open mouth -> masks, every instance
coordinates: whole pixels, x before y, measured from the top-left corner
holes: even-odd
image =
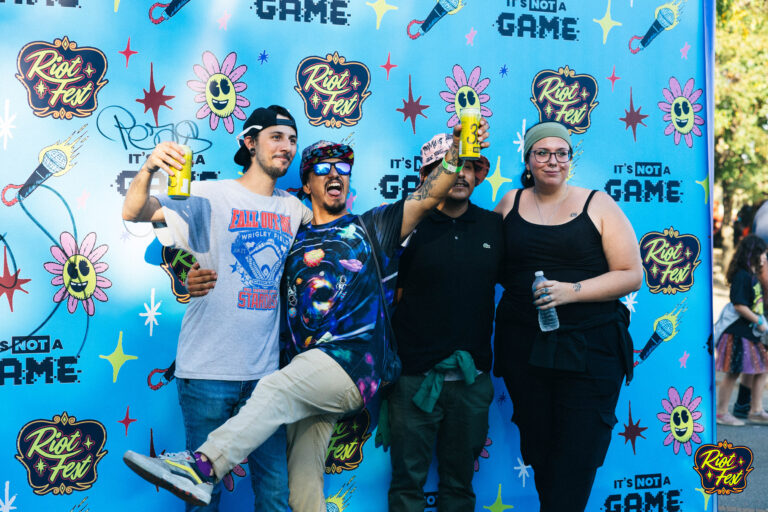
[[[678,128],[683,129],[688,125],[688,122],[689,121],[680,119],[675,121]]]
[[[215,108],[215,109],[220,110],[222,110],[226,108],[228,104],[228,100],[221,101],[219,100],[212,99],[211,102]]]
[[[71,280],[69,285],[72,291],[79,293],[81,293],[86,289],[87,285],[87,283],[78,282],[72,281]]]
[[[343,187],[340,181],[335,180],[327,183],[325,190],[328,195],[334,198],[342,197],[341,196],[343,193]]]
[[[677,428],[673,430],[675,430],[675,434],[679,437],[681,437],[681,438],[685,436],[687,432],[687,428],[677,429],[679,428]]]

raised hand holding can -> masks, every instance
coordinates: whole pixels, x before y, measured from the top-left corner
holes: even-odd
[[[481,144],[477,132],[482,118],[480,109],[476,107],[466,107],[461,109],[460,116],[460,121],[461,127],[459,149],[459,158],[467,160],[474,160],[480,157]]]
[[[168,196],[173,199],[185,199],[190,196],[191,173],[192,161],[192,152],[190,146],[182,145],[184,153],[184,163],[181,169],[175,171],[175,173],[168,176]]]

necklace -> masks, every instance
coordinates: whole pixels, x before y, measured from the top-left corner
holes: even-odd
[[[568,184],[566,183],[566,188],[565,192],[562,197],[558,200],[557,204],[547,219],[544,219],[537,196],[538,196],[535,187],[533,189],[534,201],[536,205],[540,220],[543,225],[550,225],[551,220],[559,210],[561,205],[564,201],[568,194]]]

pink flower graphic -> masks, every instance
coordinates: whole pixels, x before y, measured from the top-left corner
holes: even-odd
[[[677,146],[683,136],[688,147],[692,148],[693,142],[692,133],[697,136],[702,136],[702,132],[698,126],[705,123],[704,118],[694,113],[702,111],[703,106],[696,103],[703,92],[701,88],[694,91],[694,78],[689,79],[682,90],[677,78],[673,77],[669,80],[670,89],[664,88],[662,92],[667,102],[659,102],[658,106],[665,114],[662,119],[669,122],[664,131],[664,135],[671,135],[674,131],[674,142]]]
[[[109,269],[107,263],[99,261],[109,248],[105,244],[95,248],[96,234],[92,232],[83,239],[82,244],[79,248],[73,235],[68,232],[62,232],[60,236],[61,248],[55,245],[50,248],[51,253],[57,262],[47,262],[42,266],[54,276],[51,282],[54,286],[62,286],[54,295],[53,301],[57,303],[62,302],[66,297],[68,313],[74,313],[80,301],[88,316],[93,316],[95,309],[93,298],[103,302],[108,300],[107,296],[103,289],[112,286],[112,282],[103,276],[97,275]]]
[[[219,119],[223,119],[225,129],[232,134],[234,130],[233,116],[241,120],[245,120],[246,116],[241,107],[246,107],[250,105],[249,100],[239,94],[247,88],[247,84],[238,81],[247,70],[247,66],[243,65],[235,67],[237,55],[235,52],[229,53],[220,65],[213,53],[205,51],[202,56],[205,67],[195,64],[193,68],[195,73],[202,81],[192,80],[186,82],[189,88],[199,93],[194,98],[195,103],[203,103],[196,115],[199,120],[209,116],[209,124],[212,131],[218,127]]]
[[[481,68],[478,66],[473,69],[468,79],[462,67],[456,64],[453,68],[453,77],[447,76],[445,81],[450,91],[441,91],[439,96],[449,104],[445,108],[446,112],[453,113],[448,121],[447,125],[450,129],[459,123],[459,116],[462,108],[469,107],[479,107],[483,116],[488,117],[492,116],[492,111],[484,105],[491,97],[487,94],[481,94],[486,89],[490,82],[489,77],[479,80],[481,73]]]
[[[681,444],[683,446],[687,455],[692,455],[692,441],[700,444],[703,440],[696,434],[704,431],[704,426],[694,420],[701,419],[702,413],[695,410],[702,400],[701,396],[692,399],[694,388],[689,386],[681,400],[678,392],[674,387],[670,387],[668,391],[669,400],[662,399],[662,406],[666,412],[658,413],[657,418],[664,423],[662,430],[669,433],[663,443],[666,447],[674,442],[673,452],[678,455]]]

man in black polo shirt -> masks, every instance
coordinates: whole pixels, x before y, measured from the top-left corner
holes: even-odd
[[[485,156],[465,163],[457,181],[444,201],[417,225],[401,257],[398,282],[400,299],[392,318],[404,373],[393,388],[388,400],[393,472],[389,492],[389,510],[395,512],[424,511],[426,504],[423,490],[436,443],[439,479],[437,508],[442,512],[475,510],[475,496],[472,486],[474,462],[483,448],[488,428],[488,410],[494,394],[490,376],[492,361],[491,341],[495,286],[500,272],[503,253],[502,216],[476,206],[468,201],[473,190],[487,175],[489,164]],[[439,163],[451,144],[451,134],[439,134],[422,147],[421,180]]]

